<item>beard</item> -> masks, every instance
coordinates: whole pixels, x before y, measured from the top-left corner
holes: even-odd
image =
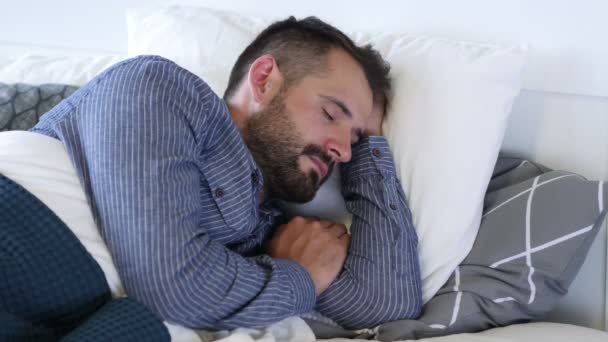
[[[268,106],[251,116],[246,123],[243,133],[243,138],[264,176],[265,184],[265,189],[269,198],[278,199],[289,202],[304,203],[313,199],[318,189],[327,179],[331,175],[334,164],[331,157],[324,152],[320,146],[313,144],[304,144],[298,130],[286,111],[284,101],[287,94],[282,89],[273,99]],[[319,179],[319,174],[313,170],[304,173],[299,166],[299,160],[301,156],[315,156],[322,160],[328,167],[327,172],[323,179]]]

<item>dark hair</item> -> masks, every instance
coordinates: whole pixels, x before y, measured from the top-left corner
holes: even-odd
[[[371,45],[358,46],[347,36],[343,32],[315,17],[308,17],[299,21],[292,16],[284,20],[273,23],[261,32],[239,56],[231,72],[227,88],[224,94],[224,100],[229,99],[239,86],[246,75],[252,63],[259,57],[267,53],[274,57],[282,72],[287,87],[300,80],[309,73],[322,73],[326,71],[325,57],[329,50],[334,47],[343,49],[361,65],[375,98],[387,101],[390,94],[391,83],[389,75],[390,66]]]

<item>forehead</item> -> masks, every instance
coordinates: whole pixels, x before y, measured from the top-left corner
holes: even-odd
[[[301,81],[300,85],[303,91],[307,91],[315,94],[323,99],[332,98],[341,101],[349,110],[355,120],[365,120],[372,110],[373,98],[372,93],[362,68],[353,58],[344,51],[340,49],[330,49],[326,57],[326,71],[321,75],[313,75],[305,77]]]

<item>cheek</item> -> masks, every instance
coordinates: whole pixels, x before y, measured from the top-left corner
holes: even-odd
[[[313,120],[303,120],[299,121],[294,121],[293,127],[296,131],[287,133],[292,136],[297,136],[300,144],[303,147],[310,144],[321,146],[323,139],[326,133],[326,128],[318,122],[313,122]]]
[[[286,104],[287,108],[286,112],[287,116],[293,125],[294,132],[289,132],[289,136],[298,136],[301,146],[312,145],[322,148],[326,142],[328,137],[332,134],[333,125],[326,120],[322,113],[320,113],[316,106],[308,103],[300,103],[300,106]]]

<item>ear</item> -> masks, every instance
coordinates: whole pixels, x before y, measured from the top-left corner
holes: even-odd
[[[269,55],[264,55],[257,58],[251,65],[248,74],[247,82],[251,93],[252,98],[257,106],[262,107],[266,106],[271,101],[281,88],[283,81],[283,77],[273,56]]]

